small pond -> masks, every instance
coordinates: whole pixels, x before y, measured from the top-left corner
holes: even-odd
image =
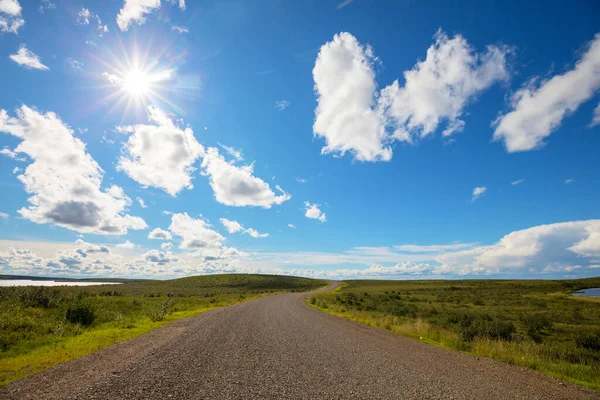
[[[13,280],[0,280],[0,287],[15,286],[81,286],[104,285],[108,285],[121,284],[114,282],[93,282],[87,281],[83,282],[77,281],[65,281],[39,280],[24,280],[17,279]]]
[[[575,296],[595,297],[600,297],[600,288],[590,288],[582,290],[581,290],[577,292],[571,293]]]

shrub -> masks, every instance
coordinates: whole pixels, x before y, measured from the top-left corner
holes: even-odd
[[[87,326],[91,325],[94,321],[96,316],[95,310],[91,302],[78,298],[71,302],[67,307],[65,316],[66,320],[72,323],[79,324],[83,326]]]
[[[169,298],[164,302],[163,302],[159,308],[153,308],[148,310],[147,314],[150,319],[155,322],[163,321],[166,316],[170,313],[171,309],[175,302]]]
[[[594,333],[590,333],[590,332],[578,335],[575,339],[575,345],[579,348],[594,351],[600,352],[600,331]]]
[[[541,314],[531,314],[527,315],[521,316],[520,320],[528,336],[536,342],[538,343],[542,341],[542,334],[544,330],[548,330],[552,328],[552,322],[545,315]]]

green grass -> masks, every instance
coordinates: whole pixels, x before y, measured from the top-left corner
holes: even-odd
[[[589,388],[600,390],[600,299],[571,296],[572,291],[593,287],[600,287],[600,278],[574,280],[552,281],[469,280],[451,281],[348,281],[332,292],[311,296],[308,301],[313,306],[325,312],[376,327],[389,330],[424,342],[475,355],[487,357],[526,367],[554,377],[565,379]]]
[[[260,297],[265,295],[287,291],[306,291],[325,286],[325,281],[293,277],[266,275],[246,275],[235,274],[191,277],[166,281],[137,281],[116,285],[77,287],[0,287],[0,387],[11,381],[39,372],[61,363],[93,352],[121,341],[129,339],[179,319],[195,315],[213,308],[226,306]]]

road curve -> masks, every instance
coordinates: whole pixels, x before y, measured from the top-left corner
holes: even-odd
[[[322,313],[303,304],[306,294],[293,293],[271,296],[211,311],[173,323],[144,335],[61,365],[39,374],[12,383],[0,392],[0,399],[294,399],[570,399],[600,399],[600,394],[514,366],[446,350]]]

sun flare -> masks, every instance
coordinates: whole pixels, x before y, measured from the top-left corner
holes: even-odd
[[[136,69],[128,72],[124,77],[122,83],[122,89],[130,95],[137,97],[146,95],[150,92],[152,85],[152,80],[150,76],[144,72]]]

